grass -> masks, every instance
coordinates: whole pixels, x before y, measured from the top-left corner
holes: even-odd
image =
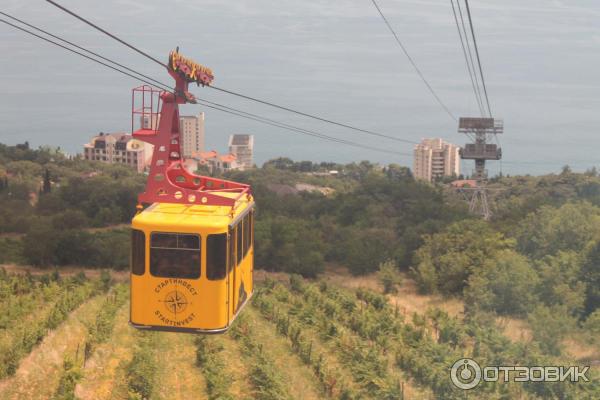
[[[125,379],[119,367],[120,363],[130,361],[132,356],[132,349],[136,340],[135,330],[128,325],[129,315],[129,306],[127,302],[117,313],[115,319],[115,325],[111,336],[108,341],[98,346],[91,357],[86,363],[83,373],[83,378],[75,389],[76,397],[81,399],[100,400],[106,400],[114,398],[126,398],[127,394]]]
[[[248,375],[248,366],[242,355],[242,351],[239,344],[232,338],[230,334],[226,334],[218,338],[220,343],[223,345],[223,349],[220,354],[227,370],[228,375],[231,379],[229,387],[229,393],[236,399],[245,399],[250,398],[249,394],[251,393],[252,387]]]
[[[262,346],[263,352],[273,363],[274,368],[281,373],[292,398],[302,400],[323,399],[323,394],[316,380],[311,371],[290,349],[286,339],[277,333],[272,325],[262,318],[256,310],[250,307],[244,311],[251,329],[250,332],[254,339]]]
[[[87,333],[86,324],[91,322],[105,300],[105,296],[96,296],[86,302],[69,315],[67,319],[55,330],[49,333],[40,344],[26,357],[22,361],[14,376],[4,380],[0,384],[0,398],[4,400],[19,399],[26,399],[30,400],[50,398],[55,391],[62,373],[65,355],[73,355],[74,359],[79,346],[79,352],[83,351],[83,346]]]
[[[193,341],[194,335],[190,334],[170,333],[158,333],[156,352],[157,365],[159,366],[157,371],[155,388],[152,398],[159,400],[182,399],[206,399],[206,385],[205,380],[200,371],[195,364],[195,347]]]
[[[419,314],[424,314],[429,307],[440,308],[452,316],[461,316],[464,310],[464,306],[463,302],[455,298],[447,298],[437,295],[428,295],[420,294],[417,289],[416,284],[406,273],[398,272],[401,277],[401,284],[397,286],[398,293],[386,295],[393,306],[397,306],[403,315],[408,316],[415,312]],[[323,280],[333,285],[349,289],[354,289],[363,288],[372,290],[379,293],[383,293],[383,287],[376,273],[366,275],[358,277],[350,274],[346,268],[331,265],[323,275]]]
[[[219,367],[228,384],[226,392],[234,399],[311,399],[341,398],[341,391],[333,391],[330,398],[313,363],[321,354],[326,371],[333,371],[331,375],[338,380],[336,388],[349,388],[351,392],[360,393],[360,398],[369,398],[369,391],[363,392],[363,383],[357,376],[375,369],[368,361],[370,348],[376,348],[385,371],[381,376],[403,383],[405,399],[433,399],[433,394],[429,388],[421,386],[394,362],[394,354],[378,351],[386,346],[395,347],[394,342],[383,344],[352,331],[351,320],[339,320],[341,314],[334,312],[332,317],[343,331],[344,341],[326,338],[320,325],[306,320],[327,312],[325,301],[295,305],[296,300],[303,300],[299,293],[291,291],[289,300],[275,294],[267,294],[270,300],[275,301],[279,315],[290,315],[290,323],[301,327],[303,346],[310,343],[312,356],[307,365],[302,345],[299,351],[293,340],[279,333],[277,322],[253,305],[245,309],[242,316],[245,326],[242,338],[235,338],[232,332],[223,335],[205,337],[218,347]],[[129,367],[134,353],[142,347],[153,372],[153,383],[149,400],[208,399],[207,371],[196,365],[195,335],[167,333],[153,333],[150,346],[140,346],[146,335],[128,326],[129,308],[125,293],[125,303],[117,309],[113,326],[106,340],[97,342],[86,364],[82,367],[82,354],[89,327],[98,317],[107,297],[103,294],[89,299],[79,307],[24,358],[15,375],[0,382],[0,399],[48,399],[58,392],[59,380],[65,376],[64,359],[75,360],[82,376],[74,390],[76,398],[95,400],[128,399],[130,395],[131,373]],[[461,318],[462,305],[452,302],[441,308],[437,296],[422,296],[417,293],[409,278],[404,278],[398,295],[386,297],[392,307],[390,318],[394,318],[394,305],[398,304],[399,313],[417,311],[423,317],[431,307],[437,307]],[[356,278],[344,273],[338,276],[328,272],[325,278],[329,285],[352,295],[359,287],[375,289],[380,294],[383,288],[375,276]],[[598,359],[598,353],[581,344],[586,343],[583,338],[576,336],[567,341],[565,357],[559,361],[566,365],[588,365]],[[513,342],[526,342],[530,339],[522,334],[528,328],[517,319],[497,319],[497,323]],[[289,278],[286,274],[273,274],[275,278],[288,286]],[[52,303],[46,303],[34,312],[43,315]],[[254,342],[249,352],[245,342],[248,337]],[[416,322],[407,316],[404,323],[413,326]],[[363,309],[360,305],[354,315],[359,318]],[[428,319],[425,332],[432,332]],[[593,374],[597,377],[597,367],[592,367]],[[524,398],[529,398],[529,393],[523,393]],[[262,384],[264,391],[256,389]],[[75,356],[79,345],[79,357]],[[420,347],[417,352],[427,350]]]
[[[260,294],[273,304],[279,315],[288,315],[288,320],[291,326],[301,327],[301,337],[305,347],[308,342],[315,357],[322,354],[327,373],[335,382],[334,394],[341,397],[345,393],[362,398],[373,398],[372,377],[364,363],[368,358],[365,354],[381,346],[372,341],[362,338],[340,323],[339,316],[329,316],[325,313],[328,301],[324,296],[318,304],[311,304],[297,293],[290,291],[280,284],[272,292],[266,291]],[[376,383],[381,393],[396,385],[401,385],[406,398],[429,398],[429,394],[426,388],[418,387],[395,366],[392,352],[382,356],[378,362],[377,367],[380,372]],[[338,328],[332,333],[322,326],[323,321],[333,322]],[[378,351],[370,355],[380,354]],[[354,295],[349,297],[354,300]],[[378,364],[381,360],[384,364]]]

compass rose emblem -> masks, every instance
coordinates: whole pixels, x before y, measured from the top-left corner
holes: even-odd
[[[175,290],[175,291],[170,292],[165,296],[164,301],[165,306],[171,313],[176,314],[183,312],[187,307],[188,303],[186,297],[179,291]]]

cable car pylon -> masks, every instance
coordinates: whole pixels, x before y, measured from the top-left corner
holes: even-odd
[[[486,160],[500,160],[502,157],[502,149],[495,144],[489,142],[491,138],[498,134],[503,133],[503,121],[499,119],[486,118],[460,117],[458,132],[467,135],[473,142],[460,149],[460,155],[463,160],[475,160],[475,168],[472,176],[475,181],[475,187],[461,189],[466,196],[469,203],[469,212],[482,216],[484,220],[489,220],[492,214],[489,205],[487,193],[487,171],[485,167]]]

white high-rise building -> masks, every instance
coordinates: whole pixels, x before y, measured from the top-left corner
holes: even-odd
[[[204,152],[205,128],[204,122],[205,116],[203,111],[196,116],[180,116],[180,126],[182,154],[185,159],[193,156],[196,153]]]
[[[425,180],[430,182],[437,178],[445,176],[458,176],[460,173],[460,162],[459,147],[453,144],[445,142],[438,137],[433,139],[424,139],[414,147],[413,172],[415,178]]]
[[[182,155],[185,158],[190,158],[196,153],[204,152],[205,128],[204,122],[205,116],[203,112],[202,112],[196,116],[180,116],[181,145]],[[160,119],[158,115],[154,114],[152,116],[148,115],[143,115],[141,118],[141,125],[143,129],[157,129]]]
[[[239,134],[230,135],[229,140],[229,152],[235,156],[238,164],[241,170],[253,168],[254,165],[253,160],[253,153],[254,137],[253,135]]]
[[[158,127],[158,122],[160,118],[158,114],[145,114],[140,117],[141,130],[142,129],[151,129],[156,130]]]

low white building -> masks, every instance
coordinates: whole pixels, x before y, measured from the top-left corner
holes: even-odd
[[[231,154],[220,154],[213,150],[208,152],[196,153],[191,157],[185,159],[185,165],[188,170],[193,171],[200,169],[200,167],[207,167],[210,173],[219,172],[227,172],[225,171],[240,169],[240,166],[235,155]]]
[[[84,159],[92,161],[98,161],[110,164],[123,164],[135,168],[138,172],[142,172],[151,162],[153,146],[147,143],[132,138],[131,134],[119,133],[106,134],[101,132],[99,135],[93,137],[90,142],[84,145]]]

